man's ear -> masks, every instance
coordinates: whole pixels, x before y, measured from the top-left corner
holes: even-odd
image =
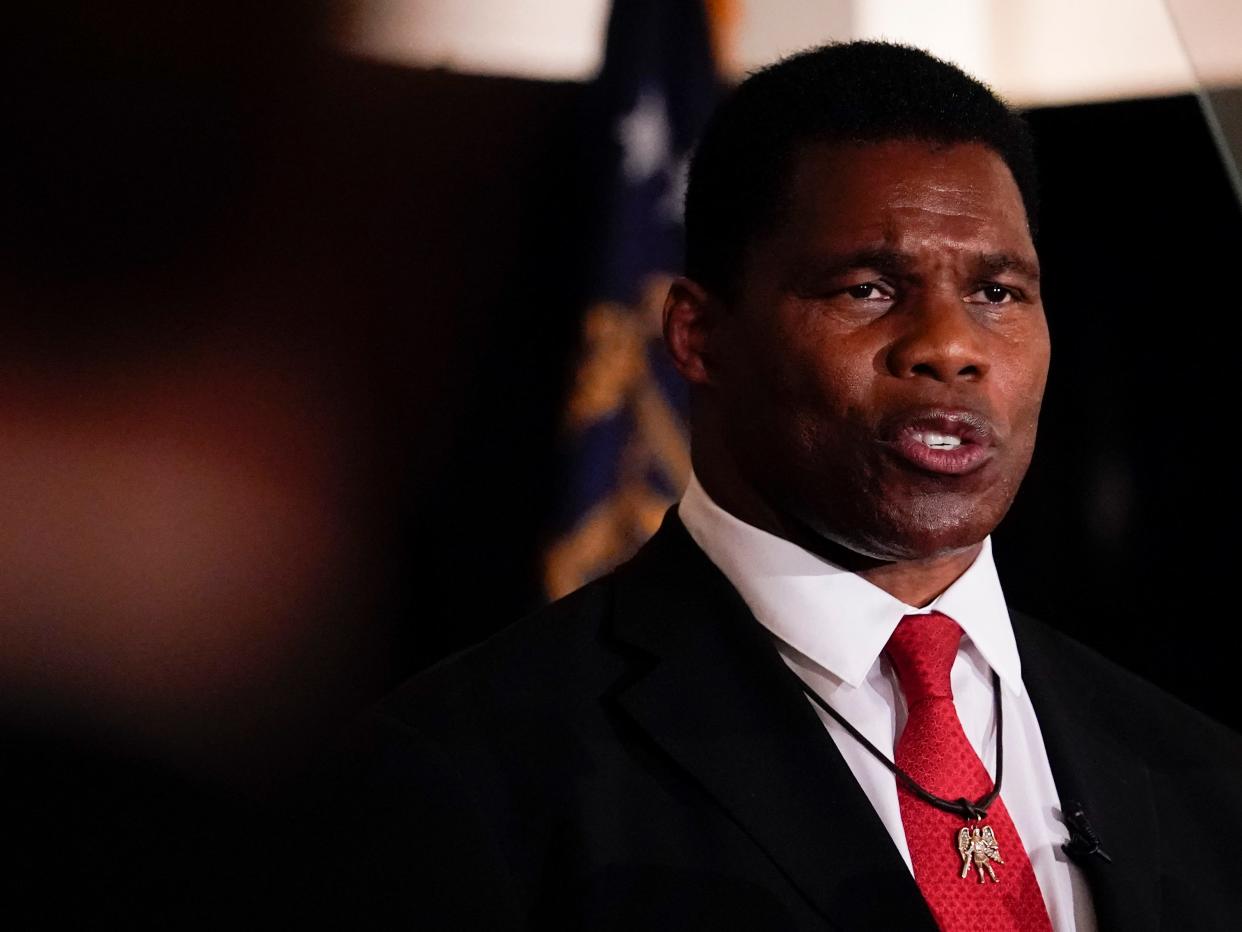
[[[713,380],[711,348],[713,330],[719,325],[722,308],[719,302],[697,283],[687,278],[679,277],[672,283],[665,301],[663,313],[663,334],[665,343],[679,373],[693,385],[710,385]]]

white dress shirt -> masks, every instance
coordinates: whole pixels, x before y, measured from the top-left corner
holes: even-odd
[[[1085,880],[1060,847],[1070,836],[1059,818],[1060,805],[1037,718],[1022,681],[1020,658],[987,538],[973,565],[929,606],[911,607],[865,580],[784,539],[744,523],[715,504],[692,474],[678,512],[690,535],[739,592],[759,622],[775,636],[775,646],[786,664],[815,692],[890,758],[907,711],[895,674],[881,653],[903,615],[940,611],[955,620],[965,632],[951,674],[955,705],[968,740],[993,776],[996,758],[992,670],[1000,676],[1004,717],[1005,765],[1001,797],[1024,843],[1056,932],[1094,932],[1096,924]],[[815,710],[912,872],[894,776],[827,713]]]

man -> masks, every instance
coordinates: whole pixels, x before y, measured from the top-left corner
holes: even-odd
[[[1235,873],[1242,749],[1237,737],[1046,627],[1006,609],[988,538],[1009,507],[1031,457],[1050,351],[1032,235],[1035,205],[1031,147],[1021,120],[969,76],[914,49],[861,42],[810,50],[747,80],[715,115],[695,156],[687,199],[687,276],[672,288],[664,311],[667,348],[692,389],[692,479],[683,499],[642,553],[618,571],[411,682],[384,705],[365,797],[374,831],[363,862],[378,907],[420,923],[468,928],[1033,929],[1232,928],[1242,915]]]

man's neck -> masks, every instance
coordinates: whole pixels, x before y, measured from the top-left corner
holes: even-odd
[[[899,561],[882,564],[871,569],[859,571],[858,575],[908,605],[915,607],[923,607],[929,604],[942,593],[974,563],[982,546],[981,542],[967,549],[925,561]]]
[[[886,560],[861,554],[816,532],[805,524],[772,506],[751,490],[737,488],[735,484],[713,481],[718,477],[700,474],[696,463],[696,474],[705,491],[716,504],[742,521],[789,541],[861,577],[907,605],[918,607],[926,606],[942,593],[973,564],[982,547],[982,541],[964,548],[917,559]]]

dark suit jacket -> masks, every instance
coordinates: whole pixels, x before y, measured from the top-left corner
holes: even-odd
[[[881,823],[762,627],[671,511],[661,530],[636,558],[614,573],[407,683],[385,703],[375,723],[361,803],[368,833],[354,853],[367,892],[357,908],[372,916],[404,916],[419,928],[748,929],[935,929],[918,889]],[[1101,929],[1242,929],[1242,739],[1069,639],[1026,617],[1013,618],[1027,686],[1041,724],[1061,798],[1081,800],[1113,862],[1090,858],[1085,867]]]

